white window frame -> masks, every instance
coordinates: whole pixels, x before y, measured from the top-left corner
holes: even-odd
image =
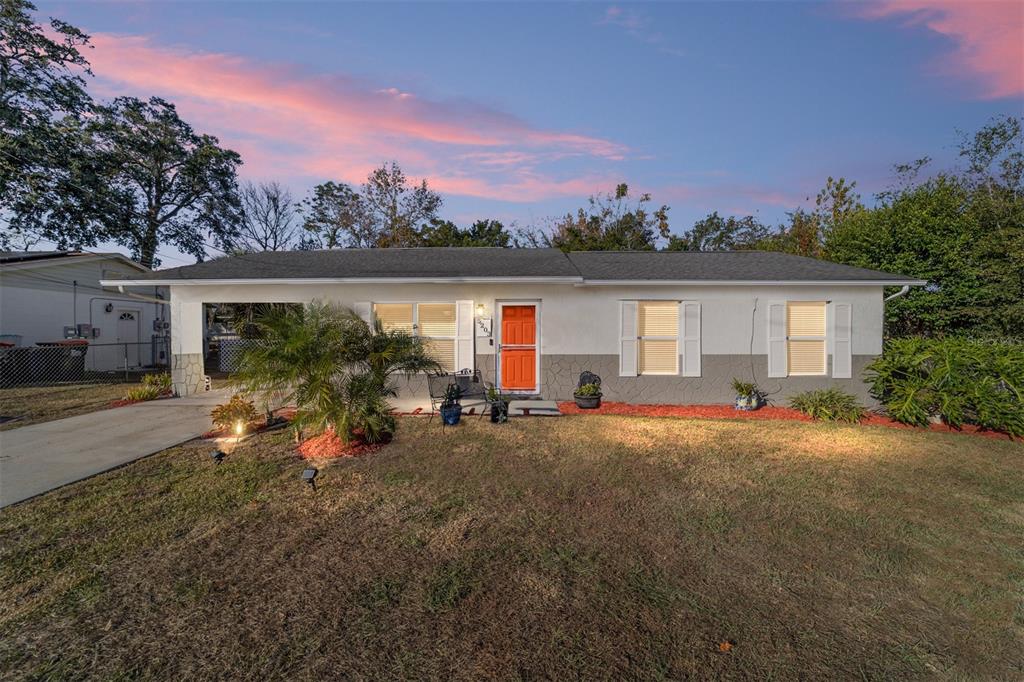
[[[678,316],[682,312],[678,310],[680,300],[645,299],[637,301],[637,376],[676,376],[680,374],[679,357],[680,344],[678,328],[679,324],[677,317],[677,330],[675,336],[642,336],[640,332],[640,311],[643,305],[653,303],[676,304]],[[674,341],[676,346],[674,356],[675,360],[673,372],[646,372],[642,370],[643,344],[644,340],[657,341]]]
[[[786,344],[787,376],[797,377],[802,376],[809,376],[813,377],[828,376],[828,350],[829,310],[828,301],[822,300],[786,300]],[[794,303],[801,304],[817,303],[822,305],[823,309],[824,331],[823,335],[789,335],[789,306]],[[821,341],[823,358],[822,371],[813,373],[795,372],[789,367],[790,341]]]

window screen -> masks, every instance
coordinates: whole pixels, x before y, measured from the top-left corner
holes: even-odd
[[[379,303],[373,305],[374,315],[386,331],[399,330],[414,334],[422,338],[429,354],[447,371],[454,371],[456,362],[456,307],[454,303],[448,304]]]
[[[679,304],[674,301],[658,301],[654,302],[638,302],[639,374],[672,375],[678,373],[678,347],[677,343]]]
[[[413,333],[414,318],[413,313],[413,304],[374,304],[374,315],[377,321],[379,321],[385,331],[398,330]]]
[[[789,376],[826,375],[826,302],[788,302],[787,307],[787,345]]]
[[[447,371],[454,371],[456,360],[455,338],[457,334],[456,327],[456,304],[418,304],[417,334],[424,338],[424,343],[431,355]]]

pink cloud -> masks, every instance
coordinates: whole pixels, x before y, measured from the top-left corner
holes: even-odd
[[[872,20],[903,16],[909,25],[921,25],[952,40],[956,45],[955,51],[943,57],[939,68],[944,72],[977,78],[981,85],[981,95],[986,98],[1014,97],[1024,94],[1024,3],[1014,0],[879,0],[865,4],[852,6],[858,17]]]
[[[714,185],[685,184],[666,186],[652,193],[658,200],[687,202],[693,205],[712,208],[720,208],[724,203],[733,202],[762,206],[771,206],[787,209],[793,209],[805,202],[806,197],[757,186],[732,183],[723,183]]]
[[[383,87],[344,75],[312,73],[297,66],[259,63],[233,55],[154,45],[147,37],[93,34],[94,49],[89,56],[99,89],[105,94],[161,95],[175,102],[184,117],[200,129],[217,134],[229,146],[245,153],[245,172],[267,177],[297,176],[362,181],[370,169],[394,158],[413,175],[426,176],[440,191],[513,201],[531,201],[564,195],[581,180],[561,177],[555,169],[541,170],[544,165],[575,156],[595,163],[612,163],[624,158],[629,150],[619,143],[580,133],[539,128],[515,116],[468,101],[434,100],[387,85]]]

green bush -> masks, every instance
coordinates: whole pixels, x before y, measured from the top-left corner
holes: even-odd
[[[588,397],[599,396],[601,395],[600,386],[595,383],[588,383],[581,386],[576,390],[575,395],[582,397]]]
[[[129,389],[125,396],[125,400],[136,401],[144,401],[153,400],[161,397],[162,393],[159,387],[143,383],[143,385]]]
[[[214,424],[221,428],[228,429],[233,428],[239,421],[244,425],[256,418],[256,410],[253,402],[245,399],[242,395],[236,394],[226,403],[217,405],[211,412],[211,417]]]
[[[864,414],[864,409],[857,401],[855,397],[838,389],[824,389],[801,393],[790,399],[790,406],[818,420],[857,423]]]
[[[385,330],[378,321],[372,328],[352,311],[315,301],[305,306],[270,309],[253,320],[262,343],[252,345],[243,353],[232,383],[243,393],[257,397],[266,403],[279,402],[294,404],[298,408],[291,424],[298,434],[308,429],[320,434],[329,428],[344,441],[383,442],[394,433],[395,422],[388,399],[398,394],[394,376],[439,370],[440,366],[431,356],[422,339],[402,330]]]
[[[161,394],[169,394],[172,389],[172,379],[170,373],[163,373],[159,374],[148,374],[142,377],[142,385],[148,387],[153,387],[159,390]]]
[[[956,429],[968,423],[1018,436],[1024,435],[1024,346],[1013,343],[956,338],[934,339],[909,338],[887,341],[884,353],[867,367],[865,375],[871,386],[871,394],[884,405],[889,416],[903,423],[925,426],[934,415]]]

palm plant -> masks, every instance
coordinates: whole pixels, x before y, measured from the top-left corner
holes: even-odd
[[[389,399],[397,394],[392,381],[395,374],[438,370],[440,365],[429,356],[421,340],[406,332],[382,329],[379,324],[373,330],[352,311],[330,304],[314,302],[302,308],[271,309],[254,319],[262,339],[244,352],[232,381],[243,392],[261,397],[268,402],[275,399],[295,405],[297,410],[293,424],[298,434],[306,428],[318,433],[331,429],[346,442],[359,437],[368,442],[386,440],[395,430]]]

